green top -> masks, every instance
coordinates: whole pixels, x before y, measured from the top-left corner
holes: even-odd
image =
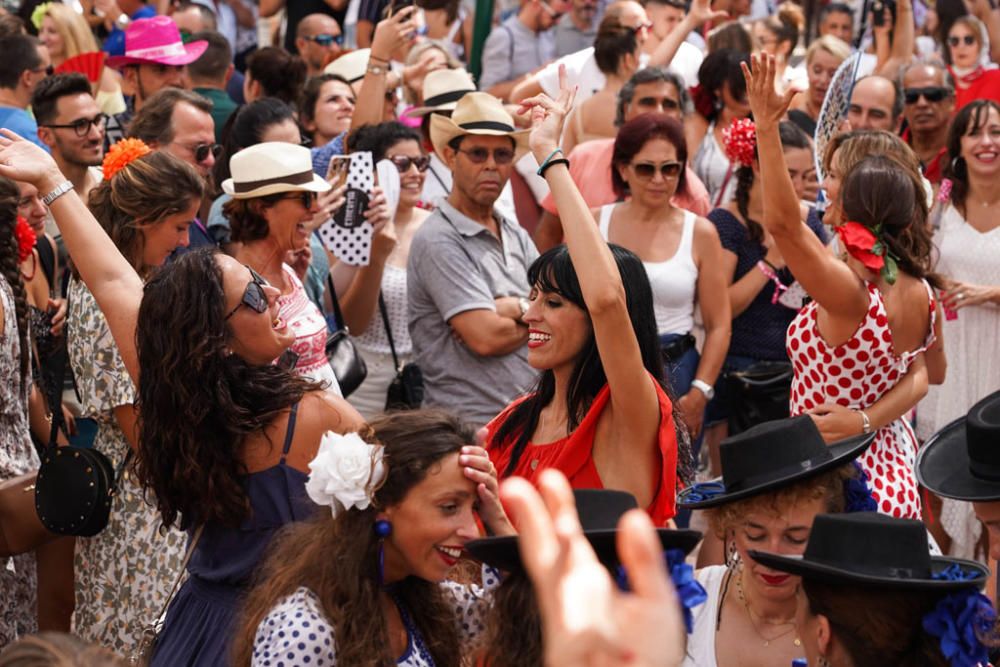
[[[225,90],[214,88],[197,87],[192,90],[197,93],[209,99],[213,104],[211,115],[214,121],[216,142],[221,143],[222,131],[231,114],[239,107],[229,96]]]

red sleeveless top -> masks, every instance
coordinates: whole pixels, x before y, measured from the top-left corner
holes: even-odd
[[[547,468],[555,468],[564,473],[574,489],[605,489],[593,459],[593,446],[599,419],[610,399],[610,391],[607,383],[597,395],[580,425],[569,436],[554,442],[543,444],[527,444],[512,475],[522,477],[535,484],[541,471]],[[660,422],[657,439],[660,467],[652,471],[655,491],[653,501],[646,509],[656,526],[661,528],[676,514],[677,466],[677,441],[671,401],[659,384],[655,382],[660,410]],[[525,396],[516,400],[488,424],[486,440],[488,453],[502,480],[510,459],[513,443],[501,448],[494,440],[499,427],[508,417],[513,408],[531,396]]]

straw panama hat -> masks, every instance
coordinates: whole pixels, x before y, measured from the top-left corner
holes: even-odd
[[[131,23],[125,33],[125,55],[109,57],[106,62],[107,66],[113,68],[120,68],[128,65],[155,64],[170,66],[185,66],[200,58],[208,46],[207,41],[199,40],[184,45],[177,25],[171,18],[164,16],[157,16],[147,19],[139,19]]]
[[[491,94],[483,92],[471,92],[464,95],[457,103],[450,117],[438,114],[431,117],[430,135],[435,151],[439,158],[446,162],[443,150],[454,137],[468,135],[499,136],[508,136],[514,140],[515,163],[529,150],[528,139],[531,130],[516,130],[512,116],[504,109],[500,100]]]
[[[340,56],[324,68],[324,74],[334,74],[340,76],[350,83],[353,84],[363,79],[367,70],[368,63],[371,50],[370,47],[353,51]]]
[[[222,182],[222,188],[225,193],[237,199],[253,198],[282,192],[297,191],[325,192],[331,189],[330,184],[313,172],[310,149],[301,146],[284,142],[264,142],[239,151],[229,160],[232,177]]]
[[[423,105],[409,110],[406,115],[410,117],[420,117],[435,111],[453,111],[458,101],[468,93],[477,91],[470,74],[465,69],[443,69],[428,73],[424,80],[422,89]]]

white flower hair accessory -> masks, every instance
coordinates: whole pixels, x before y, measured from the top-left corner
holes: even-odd
[[[355,507],[363,510],[370,506],[374,492],[386,478],[383,457],[384,446],[367,443],[355,432],[344,435],[328,432],[323,435],[316,457],[309,464],[311,472],[305,488],[311,500],[319,505],[330,506],[334,517],[341,511]]]

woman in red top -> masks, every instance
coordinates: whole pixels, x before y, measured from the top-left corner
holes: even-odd
[[[672,404],[665,391],[650,286],[641,261],[632,252],[604,242],[585,202],[556,151],[566,113],[572,106],[573,92],[562,86],[558,101],[542,95],[521,102],[532,118],[531,148],[542,168],[564,225],[565,243],[543,254],[529,269],[530,305],[523,319],[529,329],[528,362],[541,372],[535,391],[515,401],[487,426],[488,450],[501,478],[517,475],[533,481],[546,467],[562,470],[574,488],[612,488],[632,493],[660,527],[674,515],[678,452]],[[655,166],[666,171],[669,163]]]

